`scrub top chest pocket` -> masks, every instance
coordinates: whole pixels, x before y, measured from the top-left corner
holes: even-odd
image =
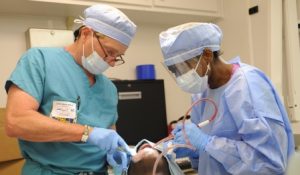
[[[76,123],[77,117],[77,104],[73,102],[63,101],[53,101],[53,104],[52,109],[50,115],[50,117],[61,122],[68,123]]]

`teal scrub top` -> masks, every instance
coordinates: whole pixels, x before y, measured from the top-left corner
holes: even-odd
[[[40,105],[38,111],[49,117],[54,100],[73,102],[77,104],[77,123],[94,127],[109,128],[116,123],[117,117],[117,91],[115,86],[108,78],[103,75],[97,75],[95,84],[90,86],[89,81],[83,69],[77,64],[72,56],[63,48],[32,48],[25,53],[19,61],[15,69],[6,83],[5,87],[7,92],[11,84],[14,84],[33,97],[38,101]],[[21,150],[25,158],[38,164],[44,168],[58,174],[71,174],[88,171],[95,172],[106,172],[106,153],[95,146],[87,143],[73,142],[32,142],[23,140],[19,140]],[[29,173],[34,175],[34,172]]]

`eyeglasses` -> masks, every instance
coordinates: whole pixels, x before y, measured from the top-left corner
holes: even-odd
[[[114,58],[114,62],[115,64],[113,65],[117,66],[121,65],[125,63],[125,61],[122,56],[123,55],[116,56],[108,55],[106,51],[101,43],[99,39],[99,35],[98,37],[96,33],[95,35],[99,44],[105,55],[105,57],[103,58],[112,57]]]

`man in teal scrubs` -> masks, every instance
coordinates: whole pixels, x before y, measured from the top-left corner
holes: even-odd
[[[84,25],[80,29],[75,43],[64,48],[31,48],[21,58],[4,87],[8,94],[6,114],[6,131],[9,136],[18,138],[22,153],[26,161],[22,171],[22,175],[95,174],[107,174],[107,162],[119,172],[125,171],[130,157],[127,144],[114,130],[117,117],[117,89],[110,80],[102,74],[107,68],[116,66],[125,63],[122,57],[127,49],[136,31],[136,25],[124,14],[116,8],[106,5],[94,5],[84,10],[84,18],[76,21]]]

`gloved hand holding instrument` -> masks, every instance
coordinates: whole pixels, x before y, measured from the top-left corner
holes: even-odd
[[[172,133],[174,136],[174,144],[186,144],[186,140],[184,134],[184,132],[182,132],[183,126],[185,127],[185,133],[191,145],[199,152],[199,151],[203,151],[208,142],[211,137],[203,132],[196,124],[192,123],[185,123],[185,125],[181,124],[178,125],[172,132]],[[178,150],[182,150],[183,148],[182,149],[178,149]],[[176,151],[175,149],[175,153],[177,154]],[[179,152],[178,154],[180,154]]]
[[[89,143],[97,146],[102,150],[106,151],[107,153],[107,160],[110,165],[116,170],[120,173],[127,170],[129,161],[131,156],[129,148],[125,141],[119,136],[115,130],[95,127],[91,132],[87,141]]]
[[[161,158],[163,154],[169,154],[169,151],[174,150],[172,151],[176,153],[176,157],[183,157],[187,156],[194,157],[198,157],[200,152],[204,150],[211,137],[203,132],[200,128],[207,125],[208,124],[214,120],[217,115],[218,111],[217,105],[216,104],[212,99],[206,98],[201,98],[203,99],[199,99],[193,103],[184,116],[185,116],[181,125],[180,123],[172,132],[172,134],[156,143],[154,147],[161,144],[162,142],[164,150],[161,154],[157,159],[154,165],[153,171],[153,175],[155,175],[156,171],[156,168],[160,158]],[[193,107],[203,101],[207,101],[212,103],[214,107],[215,110],[210,119],[204,121],[197,124],[191,123],[185,123],[185,119],[186,117],[191,111]]]
[[[173,139],[173,143],[176,144],[187,144],[193,146],[196,150],[196,152],[192,150],[189,150],[185,148],[178,148],[173,151],[179,156],[177,157],[191,156],[195,155],[200,152],[204,150],[211,137],[203,132],[200,128],[208,124],[214,120],[218,112],[218,109],[216,103],[212,100],[208,98],[204,98],[198,100],[192,104],[188,111],[187,111],[185,116],[187,116],[195,105],[203,101],[207,101],[212,103],[215,109],[215,110],[210,119],[204,121],[197,124],[191,122],[186,124],[185,119],[184,119],[182,124],[178,124],[174,130],[172,131]]]

